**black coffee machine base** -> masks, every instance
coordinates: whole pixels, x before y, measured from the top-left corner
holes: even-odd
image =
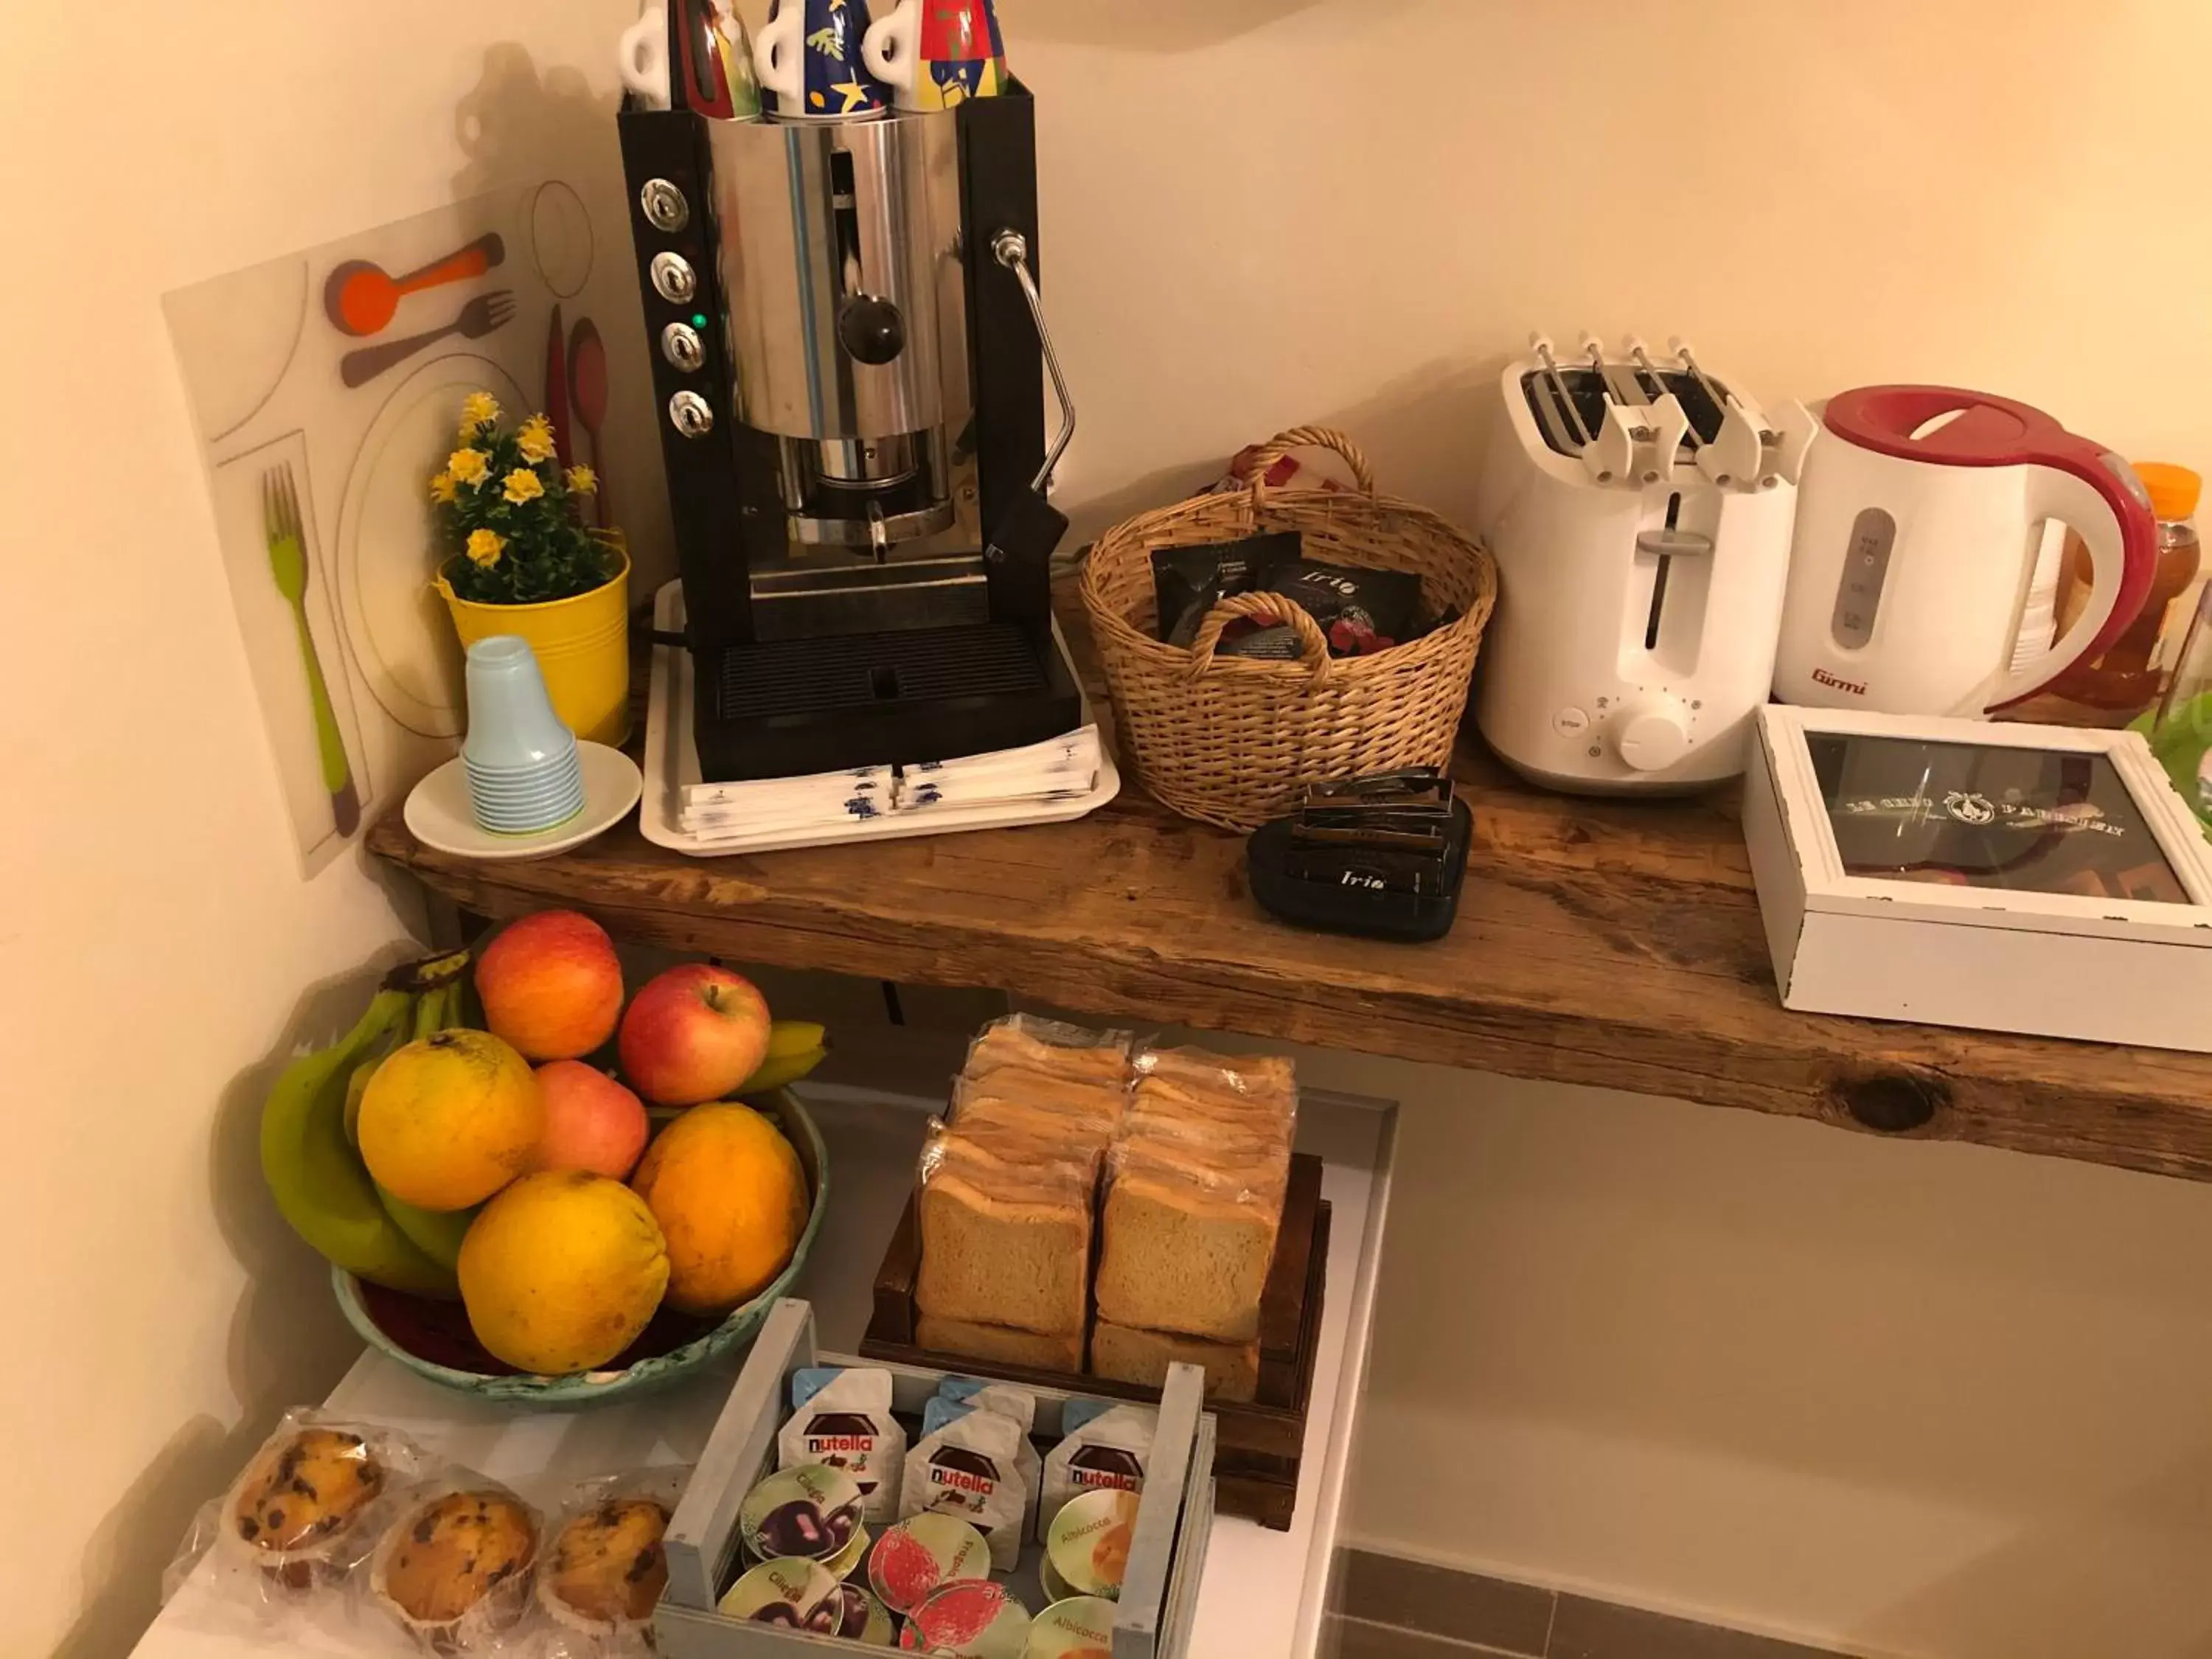
[[[727,646],[695,657],[695,730],[702,776],[707,782],[743,781],[805,775],[867,766],[950,760],[1043,742],[1075,730],[1082,721],[1080,693],[1058,642],[1012,624],[986,623],[960,627]]]

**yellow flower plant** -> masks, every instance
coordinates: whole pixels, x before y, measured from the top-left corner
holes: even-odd
[[[510,430],[501,429],[502,410],[491,394],[479,391],[463,401],[458,446],[428,486],[455,554],[445,565],[446,578],[459,599],[487,605],[543,603],[577,596],[605,585],[618,571],[618,556],[585,527],[575,499],[596,489],[596,479],[587,467],[563,468],[551,424],[543,414],[533,414]]]

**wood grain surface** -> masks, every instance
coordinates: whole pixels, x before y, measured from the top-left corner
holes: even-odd
[[[1792,1013],[1779,1006],[1732,793],[1689,802],[1596,802],[1541,793],[1511,778],[1468,742],[1458,772],[1476,830],[1456,928],[1436,945],[1399,946],[1299,932],[1270,921],[1249,896],[1239,838],[1173,818],[1128,780],[1121,802],[1076,823],[696,861],[649,845],[629,823],[577,851],[538,863],[479,864],[423,848],[392,809],[369,834],[368,848],[466,909],[499,919],[562,905],[589,913],[617,936],[728,958],[929,985],[1002,988],[1098,1015],[1237,1032],[1528,1078],[1594,1085],[1799,1117],[1897,1136],[1954,1139],[2197,1179],[2212,1179],[2212,1057]],[[1064,611],[1080,662],[1088,641]]]

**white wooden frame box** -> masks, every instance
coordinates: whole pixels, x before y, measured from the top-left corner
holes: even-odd
[[[895,1412],[916,1418],[950,1373],[817,1352],[813,1310],[805,1301],[785,1298],[773,1308],[718,1420],[666,1533],[668,1583],[655,1615],[655,1634],[662,1659],[823,1659],[829,1653],[881,1654],[882,1648],[724,1617],[715,1605],[736,1575],[739,1508],[746,1494],[775,1465],[777,1434],[788,1413],[791,1379],[798,1370],[818,1365],[870,1366],[893,1374]],[[1163,1396],[1113,1633],[1113,1659],[1182,1659],[1188,1650],[1212,1520],[1215,1418],[1203,1410],[1203,1374],[1196,1366],[1171,1366]],[[1046,1451],[1060,1437],[1061,1411],[1075,1395],[1032,1388],[1037,1404],[1034,1436]],[[1024,1587],[1035,1584],[1039,1546],[1025,1537],[1022,1563],[1012,1581],[1034,1614],[1044,1603]]]
[[[1759,712],[1744,806],[1744,830],[1782,1002],[1792,1009],[2212,1053],[2212,847],[2142,737],[2128,733],[1769,706]],[[1848,874],[1808,740],[1822,734],[2105,757],[2185,896],[2185,902],[2150,902]],[[1987,811],[2005,811],[1971,794],[1927,805],[1972,825]]]

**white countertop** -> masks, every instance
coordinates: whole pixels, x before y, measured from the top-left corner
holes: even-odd
[[[1324,1319],[1292,1529],[1275,1534],[1247,1521],[1217,1517],[1211,1533],[1191,1659],[1311,1659],[1316,1650],[1366,1358],[1394,1141],[1395,1108],[1323,1095],[1302,1104],[1299,1148],[1324,1158],[1323,1195],[1333,1206]],[[578,1478],[697,1457],[735,1375],[735,1360],[655,1397],[584,1412],[531,1413],[484,1404],[435,1387],[375,1352],[365,1352],[329,1399],[331,1410],[401,1428],[430,1448],[544,1504]],[[795,1293],[813,1302],[824,1348],[856,1352],[869,1315],[873,1278],[903,1202],[932,1101],[875,1089],[825,1084],[804,1089],[831,1152],[832,1203]],[[180,1590],[136,1650],[136,1659],[258,1659],[263,1655],[338,1656],[405,1651],[395,1636],[373,1618],[354,1622],[334,1612],[311,1626],[272,1629],[213,1595],[204,1571]]]

